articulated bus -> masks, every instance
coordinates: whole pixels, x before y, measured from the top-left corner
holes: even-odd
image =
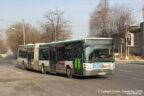
[[[33,44],[19,45],[17,56],[18,58],[18,64],[20,64],[21,65],[23,69],[31,69],[35,70],[40,71],[43,73],[49,72],[52,73],[58,73],[65,74],[68,76],[66,77],[79,76],[86,76],[105,75],[110,75],[112,74],[114,69],[115,69],[114,58],[113,45],[112,38],[84,38],[86,39],[74,40],[70,40],[62,41],[47,43],[39,43]]]

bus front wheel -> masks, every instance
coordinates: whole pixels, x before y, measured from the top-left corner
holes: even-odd
[[[67,66],[66,72],[67,78],[72,78],[72,76],[71,69],[68,67]]]
[[[46,74],[45,66],[43,65],[42,64],[41,70],[42,74]]]

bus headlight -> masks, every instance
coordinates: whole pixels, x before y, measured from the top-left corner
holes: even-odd
[[[115,68],[115,64],[113,63],[111,63],[111,69],[114,70]]]

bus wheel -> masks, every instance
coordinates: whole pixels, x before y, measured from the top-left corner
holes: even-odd
[[[26,69],[25,66],[24,61],[22,64],[22,69],[25,70]]]
[[[41,70],[42,74],[46,74],[45,66],[43,65],[42,64]]]
[[[66,72],[67,78],[72,78],[72,76],[71,69],[68,67],[67,66]]]

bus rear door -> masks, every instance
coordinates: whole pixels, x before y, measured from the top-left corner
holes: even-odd
[[[56,48],[50,48],[49,55],[50,60],[49,58],[50,62],[50,71],[52,72],[56,72],[56,61],[57,61],[56,57],[57,59],[56,55],[57,57],[56,52]]]
[[[32,61],[33,57],[31,52],[28,52],[27,56],[28,68],[31,69],[32,69]]]

